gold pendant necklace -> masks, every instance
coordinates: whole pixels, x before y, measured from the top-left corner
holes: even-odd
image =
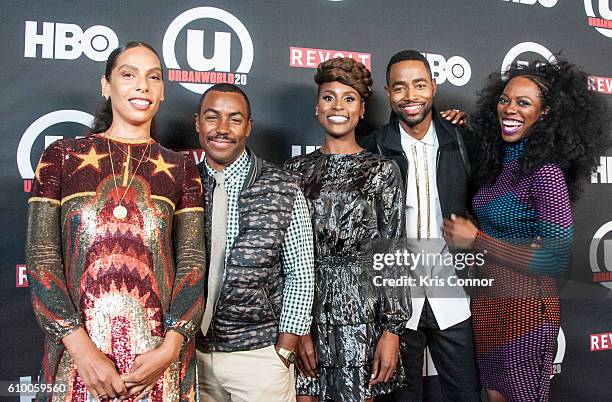
[[[147,152],[147,148],[149,151],[147,162],[150,158],[150,141],[147,145],[143,153],[142,158],[138,160],[138,164],[135,169],[131,179],[129,181],[123,194],[119,199],[119,193],[114,170],[114,167],[110,145],[110,139],[107,138],[107,142],[112,173],[113,177],[113,181],[117,197],[119,200],[118,205],[114,207],[113,212],[113,216],[117,219],[121,220],[126,218],[128,212],[126,207],[121,204],[128,191],[132,183],[141,164],[145,158],[144,156]],[[126,156],[127,156],[136,160],[127,153]]]

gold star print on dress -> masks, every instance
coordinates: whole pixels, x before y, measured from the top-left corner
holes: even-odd
[[[40,174],[43,169],[47,167],[53,165],[50,163],[46,163],[41,161],[37,166],[35,172],[35,177],[40,183]]]
[[[175,167],[177,165],[170,163],[168,163],[164,160],[163,155],[159,154],[157,158],[158,159],[150,159],[150,162],[154,164],[156,166],[154,172],[153,170],[153,175],[155,175],[159,173],[164,173],[170,178],[173,180],[175,179],[170,171],[170,169]]]
[[[192,401],[197,385],[193,336],[199,327],[203,311],[203,225],[202,192],[196,167],[182,155],[166,149],[154,141],[119,141],[99,135],[93,135],[85,138],[60,140],[49,147],[41,159],[29,202],[27,252],[30,285],[34,312],[47,337],[41,382],[66,384],[65,392],[53,394],[53,400],[87,401],[91,398],[70,356],[64,349],[60,339],[82,326],[96,345],[113,363],[120,374],[129,373],[137,357],[161,345],[167,331],[174,330],[185,336],[186,341],[178,359],[167,368],[149,394],[148,401]]]
[[[98,154],[93,146],[92,146],[87,154],[70,153],[74,156],[82,160],[81,164],[74,170],[76,171],[82,169],[88,166],[91,166],[98,171],[100,171],[100,160],[108,156],[108,154]]]

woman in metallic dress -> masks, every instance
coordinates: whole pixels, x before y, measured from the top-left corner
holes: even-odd
[[[46,336],[40,382],[57,384],[54,394],[39,394],[37,399],[85,401],[121,398],[135,400],[147,397],[149,401],[192,401],[196,399],[197,382],[193,336],[199,325],[203,310],[203,287],[202,188],[197,170],[192,162],[160,145],[151,138],[152,121],[164,96],[163,74],[159,57],[148,44],[131,42],[110,53],[101,83],[105,104],[96,117],[91,135],[84,138],[58,140],[46,149],[38,165],[29,202],[26,252],[34,313]]]
[[[382,286],[374,276],[394,276],[394,267],[374,271],[372,258],[376,250],[388,253],[402,236],[404,229],[404,200],[401,176],[396,165],[383,157],[364,151],[355,141],[355,128],[365,112],[365,102],[372,92],[370,72],[360,63],[349,58],[335,58],[320,64],[314,80],[319,85],[316,115],[326,134],[323,147],[307,155],[294,158],[285,165],[302,176],[301,185],[311,210],[315,241],[315,296],[311,334],[302,337],[298,352],[298,368],[297,387],[298,401],[371,401],[375,395],[391,392],[402,377],[401,369],[396,370],[398,359],[399,337],[409,318],[410,308],[407,288]]]

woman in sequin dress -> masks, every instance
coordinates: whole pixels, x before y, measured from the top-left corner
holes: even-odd
[[[46,149],[37,167],[28,209],[27,254],[29,278],[34,313],[46,336],[40,383],[54,383],[58,392],[38,395],[38,400],[94,401],[122,397],[132,401],[147,396],[149,401],[192,401],[196,399],[197,382],[193,336],[199,325],[203,311],[203,281],[202,188],[196,166],[181,155],[163,147],[150,137],[152,120],[163,98],[163,78],[159,57],[148,44],[131,42],[110,53],[101,82],[105,105],[95,118],[93,134],[84,138],[59,140]]]
[[[399,335],[404,329],[410,313],[408,288],[375,286],[374,275],[394,276],[393,267],[375,272],[372,261],[375,244],[383,243],[382,251],[391,251],[390,244],[402,237],[404,226],[404,207],[403,186],[399,170],[394,163],[360,148],[355,140],[355,129],[364,112],[364,105],[371,92],[372,81],[369,72],[362,64],[351,59],[335,58],[320,64],[314,81],[319,85],[316,112],[319,122],[326,132],[324,144],[321,149],[289,161],[286,167],[301,174],[303,190],[311,211],[315,238],[315,296],[311,334],[302,337],[298,350],[297,401],[369,401],[376,395],[391,392],[402,378],[401,368],[394,374],[398,360]]]
[[[569,63],[562,61],[555,64],[532,64],[526,67],[512,65],[505,79],[498,74],[492,75],[479,100],[479,109],[472,122],[479,147],[476,179],[478,190],[473,200],[473,211],[479,225],[479,230],[469,221],[459,218],[445,222],[444,229],[448,241],[456,246],[487,253],[484,266],[478,268],[477,276],[493,280],[493,286],[476,288],[472,294],[472,313],[478,365],[482,384],[490,401],[544,401],[548,399],[553,360],[560,321],[559,279],[567,275],[571,259],[573,235],[572,202],[578,198],[581,183],[597,165],[600,151],[606,148],[605,107],[598,95],[586,89],[587,76]]]

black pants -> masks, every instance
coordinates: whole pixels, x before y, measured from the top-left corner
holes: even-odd
[[[424,350],[428,345],[434,365],[437,369],[443,397],[443,401],[479,402],[481,389],[476,365],[471,318],[441,331],[430,306],[426,299],[422,312],[417,330],[406,330],[401,340],[401,358],[406,374],[406,381],[403,387],[398,389],[391,395],[377,398],[377,402],[389,402],[393,401],[402,402],[423,401],[423,380],[422,373]]]

